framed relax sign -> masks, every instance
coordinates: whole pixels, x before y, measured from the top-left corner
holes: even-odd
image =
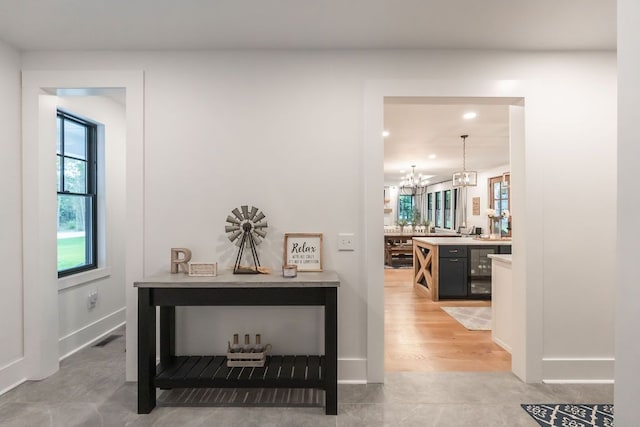
[[[297,265],[297,272],[314,271],[323,271],[322,257],[323,233],[285,233],[284,238],[284,250],[283,265]]]

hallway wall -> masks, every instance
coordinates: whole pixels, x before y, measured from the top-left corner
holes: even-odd
[[[640,14],[640,3],[634,0],[618,0],[618,106],[619,110],[618,119],[619,132],[618,147],[618,191],[617,207],[618,229],[616,291],[617,295],[616,316],[616,328],[615,419],[616,425],[629,426],[637,424],[637,406],[640,399],[640,370],[637,365],[640,358],[640,341],[637,337],[640,320],[640,311],[637,304],[640,299],[640,286],[638,286],[638,241],[640,241],[640,229],[637,225],[637,213],[640,209],[640,195],[635,177],[638,171],[638,164],[640,157],[640,130],[638,126],[640,119],[640,53],[637,46],[640,39],[640,28],[637,21]]]
[[[22,225],[21,166],[21,122],[20,57],[19,53],[0,41],[0,92],[3,98],[0,104],[0,123],[2,123],[2,132],[0,162],[0,175],[3,183],[0,187],[0,264],[2,268],[2,278],[0,304],[0,380],[0,392],[24,378],[22,363],[24,352],[23,344],[22,253],[22,238],[21,229]]]
[[[613,366],[613,284],[605,279],[614,275],[614,222],[603,224],[597,245],[602,254],[597,272],[582,268],[592,254],[593,239],[581,232],[593,223],[593,217],[573,215],[592,206],[591,194],[598,193],[602,204],[599,218],[615,217],[615,54],[609,53],[507,53],[472,51],[389,51],[51,52],[25,53],[24,69],[145,69],[145,178],[144,267],[145,275],[168,269],[170,247],[191,247],[195,259],[219,261],[219,268],[230,268],[236,251],[224,234],[224,221],[230,210],[245,203],[263,209],[269,222],[268,239],[258,248],[262,263],[277,270],[281,263],[284,232],[324,232],[325,268],[337,271],[343,283],[339,291],[339,335],[340,379],[361,380],[366,377],[368,285],[365,270],[362,190],[367,186],[362,165],[363,87],[367,81],[385,79],[469,81],[485,79],[524,80],[543,89],[538,97],[526,106],[528,133],[535,157],[527,160],[528,174],[544,178],[532,184],[535,190],[527,199],[538,213],[534,238],[539,255],[540,283],[533,286],[544,288],[544,356],[551,365],[562,359],[604,360],[608,368]],[[185,352],[221,351],[233,332],[261,333],[280,352],[316,352],[319,348],[320,312],[303,309],[227,309],[187,308],[178,312],[178,350]],[[358,243],[355,252],[337,252],[336,234],[354,231]],[[578,172],[584,165],[600,167],[598,176],[580,176],[580,182],[562,171]],[[557,114],[563,104],[572,108],[565,115]],[[581,366],[571,375],[590,375]],[[560,380],[557,369],[550,367],[547,373]]]

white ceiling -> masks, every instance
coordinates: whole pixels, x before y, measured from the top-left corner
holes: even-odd
[[[616,49],[616,0],[238,0],[0,0],[0,39],[21,50],[140,49],[268,49],[413,48],[479,49],[512,49],[525,50],[548,49]]]
[[[411,171],[411,165],[417,165],[414,172],[432,176],[428,178],[431,184],[449,180],[454,172],[462,169],[463,158],[462,135],[468,135],[466,142],[466,169],[478,171],[509,164],[509,121],[508,104],[515,104],[519,100],[513,99],[399,98],[387,98],[384,107],[384,127],[390,134],[384,140],[384,161],[385,185],[399,185],[405,175]],[[477,118],[470,120],[465,120],[462,115],[467,112],[476,112]]]
[[[0,39],[22,51],[41,50],[104,50],[243,49],[357,49],[403,48],[539,50],[616,50],[616,0],[216,0],[0,0]],[[397,99],[385,102],[385,126],[392,134],[385,142],[385,181],[394,183],[400,179],[400,168],[407,170],[415,163],[419,171],[436,175],[431,181],[447,180],[452,172],[462,166],[461,134],[467,134],[468,169],[483,169],[508,162],[508,127],[506,107],[493,105],[455,105],[456,101],[441,101],[450,105],[436,105],[433,100]],[[461,113],[472,108],[479,113],[474,122],[462,122]],[[436,160],[428,160],[428,154],[437,154]]]

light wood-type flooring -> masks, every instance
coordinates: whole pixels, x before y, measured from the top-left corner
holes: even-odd
[[[491,331],[469,331],[440,308],[442,306],[467,306],[490,305],[490,301],[446,301],[432,302],[430,298],[413,289],[412,279],[413,269],[385,269],[385,370],[390,372],[397,371],[430,372],[457,371],[511,371],[511,355],[491,340]]]

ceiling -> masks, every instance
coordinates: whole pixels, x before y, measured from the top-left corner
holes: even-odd
[[[548,50],[616,50],[616,0],[305,0],[0,0],[0,39],[22,51],[47,50],[175,50],[224,49],[396,49],[400,48],[445,49]],[[432,182],[443,181],[462,166],[462,143],[459,135],[467,134],[467,169],[484,169],[508,162],[508,124],[506,106],[482,102],[451,100],[391,99],[385,102],[385,127],[392,133],[385,141],[385,182],[396,183],[401,179],[400,169],[408,171],[413,163],[418,171],[434,175]],[[460,116],[469,109],[478,111],[477,119],[465,123]],[[429,154],[436,154],[436,159],[428,159]]]
[[[386,98],[384,108],[384,129],[390,133],[384,140],[384,172],[386,185],[399,185],[405,176],[412,171],[411,165],[416,165],[415,172],[427,175],[430,184],[451,180],[453,172],[461,170],[463,161],[463,147],[461,135],[469,135],[466,139],[466,169],[478,171],[509,164],[509,115],[508,104],[518,104],[518,99],[498,98],[419,98]],[[468,112],[474,112],[478,115],[474,119],[466,120],[462,115]]]
[[[592,50],[614,50],[616,46],[616,0],[542,0],[528,1],[504,0],[207,0],[0,0],[0,39],[20,50],[223,49],[315,49],[394,48],[559,50],[571,49]]]

